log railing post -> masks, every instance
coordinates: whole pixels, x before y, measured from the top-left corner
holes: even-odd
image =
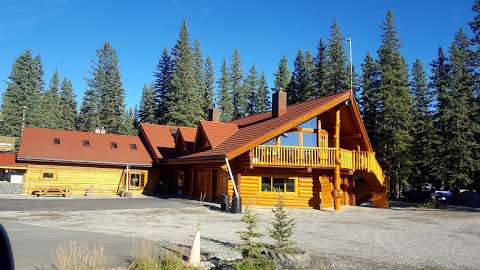
[[[341,206],[340,200],[342,196],[342,192],[340,188],[341,183],[340,168],[341,164],[340,149],[340,108],[337,108],[336,112],[335,127],[335,133],[334,137],[335,141],[335,162],[334,185],[333,195],[334,199],[334,208],[335,210],[339,210]]]

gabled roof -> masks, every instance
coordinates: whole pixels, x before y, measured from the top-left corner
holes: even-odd
[[[218,122],[201,120],[199,126],[202,131],[203,131],[206,138],[212,149],[215,148],[222,143],[233,134],[238,131],[238,125],[229,123]]]
[[[331,109],[347,100],[351,100],[354,106],[352,106],[356,117],[360,123],[360,128],[362,133],[362,137],[366,139],[367,146],[371,151],[371,146],[363,124],[351,90],[349,90],[332,95],[326,97],[288,106],[286,113],[273,119],[271,112],[262,113],[239,119],[223,124],[212,130],[215,131],[222,130],[225,125],[231,126],[230,132],[223,135],[223,141],[217,144],[213,149],[184,156],[172,161],[173,162],[186,162],[198,160],[219,160],[226,157],[231,159],[236,157],[255,146],[265,142],[306,121],[318,115]],[[206,122],[210,125],[215,122],[201,121],[202,128]]]
[[[177,128],[182,137],[185,142],[189,142],[191,143],[195,141],[196,134],[197,130],[197,128],[189,127],[184,127],[182,126]]]
[[[0,153],[0,168],[26,168],[26,164],[16,162],[16,154],[14,153]]]
[[[153,153],[154,153],[155,159],[160,160],[166,158],[175,157],[175,138],[174,134],[178,128],[172,126],[153,124],[145,123],[141,123],[140,126],[141,131],[147,141],[148,146]]]
[[[142,167],[148,167],[152,166],[152,160],[144,145],[138,136],[111,134],[99,134],[91,132],[84,132],[60,130],[37,128],[25,128],[21,138],[19,151],[17,157],[17,161],[29,162],[34,161],[60,163],[85,164],[124,166],[128,165]],[[116,143],[117,148],[112,147],[112,143]],[[88,141],[88,145],[84,145],[84,141]]]

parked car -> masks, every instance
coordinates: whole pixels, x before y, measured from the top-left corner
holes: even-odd
[[[431,195],[436,191],[434,186],[432,184],[428,183],[422,183],[414,187],[408,187],[403,190],[402,194],[405,200],[411,202],[429,201],[431,199]]]

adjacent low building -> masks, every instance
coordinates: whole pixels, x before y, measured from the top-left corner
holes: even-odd
[[[17,155],[17,161],[28,165],[24,178],[24,193],[31,194],[40,189],[53,188],[69,188],[70,194],[83,195],[91,193],[100,194],[121,194],[127,192],[134,194],[140,194],[148,191],[150,187],[149,178],[149,172],[152,166],[152,160],[144,144],[138,136],[96,133],[35,128],[25,128],[21,137],[19,151]]]

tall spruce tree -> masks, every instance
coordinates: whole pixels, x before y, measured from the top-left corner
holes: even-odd
[[[155,114],[156,118],[155,122],[161,124],[166,124],[165,114],[167,113],[167,108],[165,96],[169,91],[170,87],[170,83],[172,72],[172,62],[170,54],[167,48],[162,49],[162,54],[156,67],[156,71],[154,73],[154,77],[155,77],[153,86],[154,90],[154,98],[156,110]]]
[[[214,67],[212,61],[210,57],[209,56],[205,62],[204,73],[204,83],[205,89],[203,99],[204,103],[203,104],[203,112],[207,113],[209,109],[214,107],[214,96],[215,92],[214,88],[215,78],[215,74]]]
[[[275,89],[273,90],[277,91],[280,89],[286,90],[289,84],[291,76],[291,73],[288,66],[288,60],[286,56],[282,56],[279,63],[278,68],[275,74],[274,73],[275,79]]]
[[[450,187],[466,187],[473,183],[473,171],[479,164],[475,157],[474,150],[478,147],[475,140],[475,130],[477,126],[473,119],[475,105],[474,100],[475,83],[474,72],[472,68],[472,59],[469,48],[470,42],[461,28],[456,34],[453,42],[450,48],[450,62],[449,89],[445,92],[441,98],[445,107],[439,109],[440,115],[439,121],[445,129],[442,142],[444,149],[442,165],[445,169],[444,175],[447,180]]]
[[[294,63],[294,69],[290,83],[287,89],[288,104],[293,104],[305,101],[312,97],[313,83],[313,60],[310,53],[306,53],[304,54],[302,50],[298,50]]]
[[[229,71],[230,92],[232,93],[233,110],[233,114],[234,118],[239,118],[248,115],[248,93],[243,85],[243,76],[242,65],[240,55],[238,50],[234,49],[232,56],[232,59]]]
[[[480,0],[476,0],[472,8],[475,14],[475,16],[472,21],[469,22],[470,27],[474,35],[472,42],[472,51],[473,49],[472,58],[472,62],[474,66],[475,72],[475,84],[476,94],[474,102],[475,106],[474,120],[473,120],[476,125],[475,131],[476,148],[474,151],[476,160],[480,160],[480,127],[479,129],[480,121]],[[475,183],[474,187],[477,191],[480,190],[480,166],[477,166],[474,172],[474,179]]]
[[[259,91],[258,76],[255,65],[252,65],[247,76],[244,81],[244,88],[245,86],[247,93],[248,91],[248,114],[251,115],[255,114],[258,112],[257,105],[257,95]]]
[[[173,51],[173,64],[172,76],[170,82],[170,87],[169,91],[165,96],[165,103],[167,108],[167,112],[165,115],[166,124],[177,125],[192,126],[196,125],[199,120],[203,118],[202,105],[195,90],[195,84],[196,80],[195,75],[195,64],[194,57],[190,43],[186,21],[184,20],[182,24],[178,39]]]
[[[15,136],[17,137],[21,135],[22,127],[22,123],[26,126],[34,126],[38,124],[37,106],[39,106],[40,97],[43,87],[43,70],[39,56],[34,58],[29,50],[26,50],[16,59],[13,65],[7,82],[7,86],[3,94],[1,107],[2,117],[2,128],[0,132],[1,135]]]
[[[96,91],[92,88],[88,88],[84,94],[76,124],[78,130],[83,131],[93,131],[100,126],[98,115],[98,99]]]
[[[124,111],[122,115],[122,123],[120,131],[121,134],[133,135],[137,135],[137,131],[135,127],[136,126],[135,113],[134,109],[130,108],[130,109]]]
[[[379,72],[377,68],[377,64],[370,54],[368,52],[362,65],[361,96],[360,102],[363,118],[363,120],[374,149],[378,149],[378,127],[379,113],[381,109],[380,105],[381,97],[379,91],[380,76]]]
[[[433,90],[436,101],[435,111],[434,116],[435,134],[439,141],[438,145],[435,149],[437,153],[435,156],[434,165],[434,172],[438,181],[436,184],[441,187],[445,187],[445,174],[447,169],[443,166],[445,151],[444,142],[446,141],[447,129],[443,120],[448,112],[449,102],[450,66],[448,62],[448,59],[441,47],[438,50],[437,57],[431,64],[431,69],[430,86]]]
[[[256,104],[257,102],[256,110],[257,108],[257,113],[265,112],[269,111],[271,107],[271,103],[269,97],[269,89],[265,74],[262,70],[258,82],[258,88],[257,99]]]
[[[138,121],[141,123],[155,123],[156,121],[156,109],[154,97],[154,93],[153,86],[149,85],[144,85],[140,102],[140,106],[137,114],[138,116]]]
[[[122,125],[124,124],[123,117],[125,110],[125,105],[124,101],[125,97],[125,92],[121,78],[119,66],[119,62],[117,54],[114,48],[106,41],[103,46],[96,51],[97,59],[93,64],[92,71],[92,78],[88,80],[88,86],[96,93],[98,100],[98,115],[99,125],[105,128],[106,131],[112,133],[120,133],[123,129]]]
[[[412,168],[412,178],[415,182],[410,184],[418,184],[426,182],[435,182],[434,163],[435,155],[437,154],[435,149],[436,145],[435,130],[433,119],[433,113],[431,109],[433,102],[433,96],[431,91],[427,84],[427,80],[423,65],[419,59],[416,60],[412,68],[412,78],[410,84],[411,92],[413,103],[413,116],[412,133],[413,141],[411,150]]]
[[[60,92],[60,111],[61,109],[60,118],[60,127],[67,130],[76,130],[77,106],[76,99],[71,81],[65,77],[61,83]]]
[[[233,107],[232,94],[230,91],[230,85],[227,64],[225,59],[222,64],[220,72],[221,72],[220,78],[218,82],[219,88],[218,107],[222,110],[221,121],[229,121],[233,119]]]
[[[205,78],[205,62],[202,56],[201,48],[200,43],[197,38],[194,43],[193,53],[194,61],[195,83],[195,90],[197,94],[199,102],[201,103],[202,110],[205,116],[206,115],[208,107],[205,105],[209,102],[205,100],[206,93]]]
[[[63,128],[61,125],[61,118],[58,116],[61,116],[61,105],[59,97],[60,77],[57,70],[55,70],[50,81],[48,90],[44,92],[42,96],[41,101],[42,106],[38,106],[38,113],[40,120],[38,125],[39,127],[56,129],[57,128]]]
[[[322,39],[320,39],[317,49],[317,53],[315,57],[314,78],[315,83],[314,84],[314,91],[313,95],[316,99],[327,95],[331,92],[327,86],[327,66],[328,68],[326,46]]]
[[[378,126],[380,135],[379,137],[378,152],[380,160],[391,180],[391,190],[395,198],[399,197],[400,190],[401,186],[407,183],[410,175],[411,161],[410,155],[412,139],[411,135],[412,109],[412,104],[408,86],[408,69],[404,59],[399,50],[401,46],[394,23],[393,13],[388,9],[386,19],[382,25],[382,42],[378,52],[379,57],[378,66],[380,74],[380,92],[382,108],[380,114]]]
[[[349,87],[348,79],[347,64],[346,55],[344,45],[344,37],[336,20],[332,23],[328,46],[326,50],[327,57],[326,64],[327,62],[326,75],[326,88],[329,94],[333,93],[337,93],[342,91]]]

